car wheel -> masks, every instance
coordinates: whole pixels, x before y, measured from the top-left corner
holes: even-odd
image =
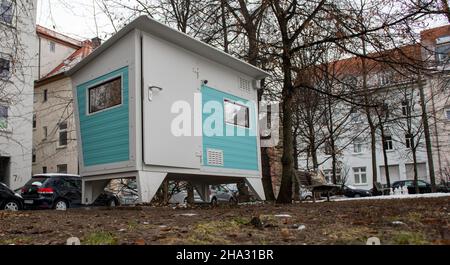
[[[8,201],[5,205],[3,209],[6,211],[19,211],[20,209],[20,205],[15,201]]]
[[[360,194],[356,194],[355,193],[354,198],[360,198],[362,196]]]
[[[308,195],[303,199],[306,201],[311,201],[313,199],[312,196]]]
[[[237,200],[236,199],[232,197],[232,199],[231,197],[229,201],[231,205],[232,203],[233,205],[237,204]]]
[[[211,200],[211,205],[216,206],[218,203],[217,198],[213,197]]]
[[[68,204],[65,200],[59,199],[61,200],[57,200],[55,203],[54,209],[57,210],[61,211],[65,211],[69,208]]]

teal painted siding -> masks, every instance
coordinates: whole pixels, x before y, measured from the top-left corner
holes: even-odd
[[[223,128],[223,133],[220,135],[207,135],[204,129],[203,134],[203,166],[215,167],[211,165],[208,165],[207,156],[207,150],[210,149],[222,150],[224,158],[223,159],[224,164],[223,168],[231,169],[252,170],[258,171],[258,156],[256,130],[256,106],[248,101],[230,94],[222,92],[206,86],[202,86],[203,115],[203,124],[214,113],[206,113],[210,111],[205,111],[205,105],[209,102],[215,102],[217,106],[221,105],[222,111],[224,108],[224,100],[227,99],[238,102],[241,102],[249,106],[250,115],[250,128],[237,127],[233,125],[226,124],[222,114],[221,117],[221,125],[217,128]],[[231,134],[227,133],[227,131],[234,131],[234,136],[226,136]]]
[[[77,94],[83,157],[84,166],[92,166],[127,161],[129,160],[129,94],[129,80],[128,67],[125,67],[85,83],[77,87]],[[122,104],[102,111],[90,114],[88,112],[88,89],[91,87],[118,76],[122,76]]]

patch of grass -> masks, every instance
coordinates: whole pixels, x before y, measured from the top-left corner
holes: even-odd
[[[102,231],[98,231],[90,234],[84,238],[83,243],[87,245],[116,245],[118,242],[117,238],[111,233]]]
[[[426,240],[425,236],[421,233],[415,232],[401,231],[393,234],[391,240],[393,244],[402,245],[420,245],[429,244],[430,242]]]
[[[229,244],[232,242],[226,238],[227,235],[233,233],[239,233],[241,225],[248,223],[248,220],[241,219],[235,220],[236,219],[229,221],[214,221],[202,223],[197,224],[191,231],[191,235],[188,239],[189,243],[196,244]]]
[[[341,227],[328,228],[323,230],[323,234],[327,235],[330,238],[337,244],[366,244],[368,238],[373,236],[373,232],[370,228],[366,227],[356,226],[351,227],[339,226]]]
[[[128,224],[128,230],[132,231],[136,229],[138,227],[138,223],[135,221],[129,221]]]
[[[18,238],[8,239],[0,239],[0,245],[13,245],[11,244],[17,245],[21,245],[28,244],[32,242],[32,238],[30,237],[16,237]]]

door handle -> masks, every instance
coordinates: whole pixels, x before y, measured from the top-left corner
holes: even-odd
[[[156,86],[149,86],[148,89],[148,97],[149,101],[153,101],[153,93],[155,89],[161,91],[163,91],[163,88]]]

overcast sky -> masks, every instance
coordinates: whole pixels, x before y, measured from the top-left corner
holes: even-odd
[[[112,33],[113,29],[108,20],[98,8],[94,8],[93,4],[94,0],[38,0],[38,7],[37,22],[38,24],[55,30],[62,33],[81,39],[91,38],[97,36],[97,27],[100,38],[105,38],[105,33]],[[443,16],[435,16],[435,19],[430,20],[429,28],[444,25],[446,22]]]

